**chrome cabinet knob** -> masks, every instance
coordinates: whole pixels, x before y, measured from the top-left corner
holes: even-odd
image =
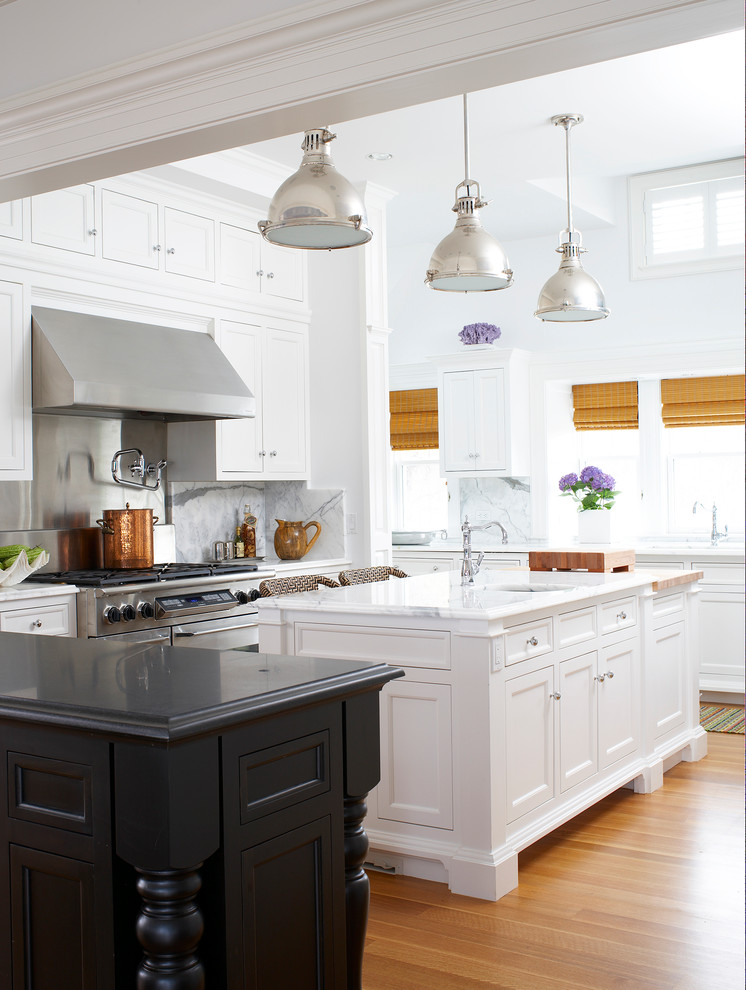
[[[260,269],[256,271],[256,275],[259,277],[263,276],[264,275],[264,271],[261,269]]]
[[[175,248],[172,247],[172,248],[167,249],[167,253],[171,255],[174,255],[175,253]]]
[[[271,450],[269,453],[270,457],[273,457],[277,456],[277,450]]]
[[[560,692],[555,692],[551,694],[550,693],[550,697],[555,700],[560,700],[561,696]]]
[[[617,619],[622,620],[626,620],[627,618],[627,614],[624,610],[617,614]]]
[[[608,678],[609,679],[613,679],[614,675],[615,674],[611,671],[607,671],[604,676]]]
[[[96,228],[92,228],[88,230],[88,234],[91,236],[97,236],[98,232]]]
[[[269,272],[268,274],[267,272],[267,278],[270,279],[274,278],[275,277],[273,272]]]
[[[263,457],[266,456],[266,452],[265,450],[261,450],[257,453],[259,453],[259,456]]]
[[[42,620],[35,620],[32,625],[38,628],[42,627]]]
[[[603,682],[605,678],[605,674],[601,674],[594,677],[594,680],[599,682],[599,684]]]
[[[538,640],[536,636],[532,636],[528,641],[527,639],[527,645],[534,647],[538,645]]]
[[[160,252],[162,250],[162,246],[159,244],[157,244],[153,246],[153,250],[156,252]]]
[[[433,571],[437,571],[439,570],[439,566],[437,565],[433,565],[432,569]]]

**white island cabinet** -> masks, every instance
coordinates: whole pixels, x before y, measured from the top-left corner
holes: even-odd
[[[448,571],[259,601],[259,645],[262,652],[352,659],[379,659],[403,667],[407,676],[386,686],[381,707],[381,782],[370,798],[366,827],[371,843],[369,861],[413,876],[446,881],[454,892],[494,900],[518,885],[518,852],[622,785],[646,794],[662,785],[664,771],[680,760],[697,760],[706,754],[706,736],[699,724],[696,659],[692,645],[697,642],[697,572],[669,571],[602,574],[524,572],[507,569],[479,573],[473,585],[462,586],[459,573]]]

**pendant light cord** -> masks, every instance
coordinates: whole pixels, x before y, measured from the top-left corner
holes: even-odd
[[[470,178],[469,142],[468,108],[467,107],[467,94],[463,93],[463,100],[464,134],[464,156],[465,182],[467,185]]]
[[[568,230],[571,234],[573,230],[572,213],[570,161],[570,132],[573,122],[566,118],[564,125],[566,136],[566,183],[567,205]]]

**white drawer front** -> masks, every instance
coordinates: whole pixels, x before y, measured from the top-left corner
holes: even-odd
[[[693,569],[703,571],[704,575],[700,586],[711,585],[722,585],[744,587],[744,566],[740,564],[733,564],[706,562],[699,562],[695,560],[691,563]]]
[[[505,635],[506,643],[506,665],[508,665],[536,657],[552,651],[553,647],[552,622],[551,616],[543,619],[513,627],[507,630]]]
[[[0,631],[32,634],[66,636],[75,635],[74,624],[72,617],[72,607],[65,603],[61,603],[42,607],[36,606],[24,609],[14,609],[0,612]]]
[[[374,627],[349,627],[318,623],[296,622],[294,626],[294,651],[296,655],[349,659],[376,660],[398,666],[441,669],[451,669],[450,633],[446,631],[413,630],[405,631]]]
[[[637,623],[637,598],[630,597],[599,606],[600,631],[603,635],[634,627]]]
[[[683,592],[676,592],[666,595],[659,595],[654,598],[652,608],[654,619],[662,618],[671,615],[679,615],[684,612],[685,600],[685,596]]]
[[[597,632],[597,617],[596,608],[592,606],[559,614],[557,618],[557,639],[559,648],[571,646],[596,638]]]

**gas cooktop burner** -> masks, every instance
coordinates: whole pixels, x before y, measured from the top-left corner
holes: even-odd
[[[153,568],[137,569],[104,569],[74,570],[50,573],[37,572],[33,577],[34,581],[46,583],[66,583],[89,587],[110,587],[133,584],[164,582],[187,578],[216,576],[229,573],[234,575],[258,570],[260,564],[239,559],[229,561],[197,563],[179,563],[157,564]]]

